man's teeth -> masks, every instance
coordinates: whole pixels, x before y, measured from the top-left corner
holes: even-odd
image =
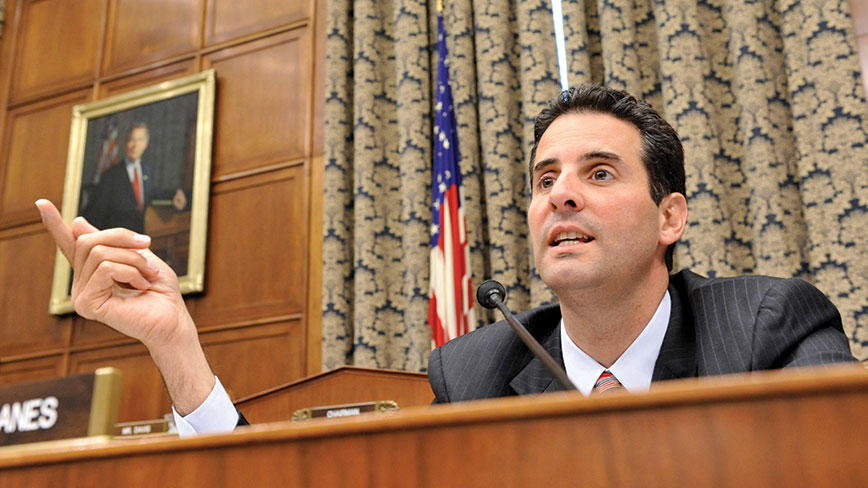
[[[553,242],[553,245],[558,245],[564,243],[581,242],[585,243],[590,242],[593,238],[585,235],[574,232],[562,232],[558,234]]]

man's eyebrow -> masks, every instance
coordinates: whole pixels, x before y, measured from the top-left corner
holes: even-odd
[[[551,166],[557,162],[557,158],[546,158],[535,163],[532,169],[531,174],[536,174],[547,166]]]
[[[623,159],[617,154],[605,151],[592,151],[583,155],[581,159],[586,160],[598,159],[614,161],[620,161]]]
[[[596,160],[605,160],[615,162],[622,161],[622,158],[618,154],[605,151],[590,151],[590,152],[583,154],[580,159],[581,161]],[[558,159],[556,158],[547,158],[541,160],[534,164],[531,174],[536,174],[547,167],[557,163]]]

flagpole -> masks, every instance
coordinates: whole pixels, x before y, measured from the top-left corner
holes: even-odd
[[[559,71],[561,89],[565,90],[569,88],[568,72],[567,68],[566,59],[564,31],[564,20],[562,6],[562,0],[552,0],[552,13]]]

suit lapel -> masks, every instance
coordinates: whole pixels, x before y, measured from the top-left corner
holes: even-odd
[[[671,277],[669,289],[671,301],[671,312],[666,334],[652,375],[652,382],[664,380],[697,376],[696,353],[695,322],[687,304],[688,300],[682,278],[679,274]]]
[[[143,160],[140,164],[141,164],[143,180],[142,191],[143,189],[143,200],[146,205],[150,201],[152,193],[151,176],[151,171],[150,166],[146,165]]]
[[[511,380],[510,385],[517,394],[522,395],[543,393],[564,390],[561,386],[551,375],[539,359],[534,358]],[[561,349],[560,333],[558,325],[560,318],[559,308],[556,320],[556,326],[552,327],[547,336],[540,339],[540,343],[562,368],[564,367]]]
[[[126,166],[127,164],[125,159],[123,159],[113,168],[117,168],[114,177],[116,182],[111,185],[121,196],[126,202],[127,208],[137,208],[137,202],[133,185],[133,181],[131,181]]]
[[[685,283],[681,273],[671,277],[669,289],[671,301],[671,312],[666,334],[653,371],[652,381],[658,381],[697,376],[695,322],[689,307]],[[544,393],[563,390],[559,383],[555,381],[542,363],[534,357],[509,383],[511,388],[519,395]],[[559,307],[556,313],[545,313],[540,315],[539,319],[546,321],[551,328],[545,337],[540,338],[540,343],[548,351],[561,367],[564,367],[558,323],[560,319]],[[528,328],[532,330],[534,326],[528,323]],[[555,326],[550,326],[553,321]]]

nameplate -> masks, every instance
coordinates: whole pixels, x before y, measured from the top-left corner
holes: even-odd
[[[393,401],[378,401],[376,402],[369,402],[329,406],[306,408],[298,410],[292,414],[292,421],[301,421],[316,418],[336,418],[354,416],[369,412],[382,413],[395,411],[399,409],[397,403]]]
[[[117,437],[134,437],[147,436],[157,434],[167,434],[171,432],[171,428],[169,420],[165,419],[159,419],[138,421],[119,423],[115,425],[114,435]]]
[[[61,439],[111,434],[117,419],[121,376],[120,371],[113,368],[102,368],[91,373],[0,387],[0,446]]]

